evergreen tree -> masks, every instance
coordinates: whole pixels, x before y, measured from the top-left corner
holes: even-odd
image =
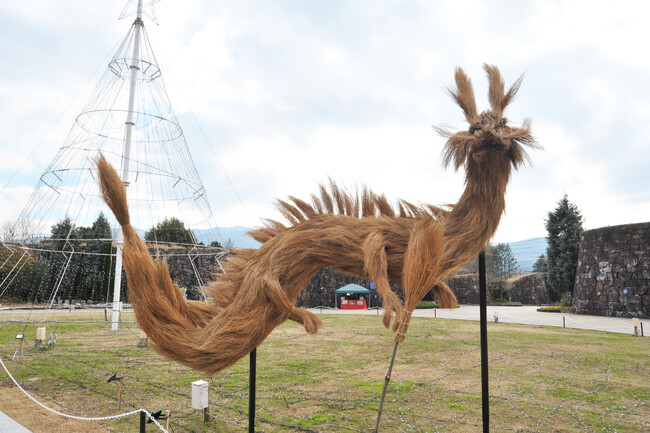
[[[548,263],[545,255],[543,254],[539,256],[539,257],[533,266],[533,272],[544,272],[544,273],[548,272]]]
[[[112,258],[110,255],[112,248],[110,239],[112,238],[110,224],[102,212],[93,224],[87,231],[87,239],[85,250],[88,254],[84,256],[83,269],[83,277],[81,283],[83,287],[84,298],[96,301],[102,301],[106,299],[106,294],[110,286]]]
[[[519,265],[509,244],[503,243],[497,245],[500,246],[500,252],[502,264],[502,278],[510,278],[516,275]]]
[[[4,245],[0,245],[0,277],[1,286],[0,290],[6,298],[12,298],[16,300],[24,301],[29,300],[30,291],[34,285],[32,279],[37,262],[33,251],[25,250],[17,253],[16,249]]]
[[[488,277],[499,279],[506,279],[514,276],[518,268],[518,263],[514,255],[510,246],[506,243],[499,243],[495,245],[489,245],[486,252],[486,272]]]
[[[145,233],[145,240],[150,242],[169,243],[194,244],[195,240],[191,231],[185,227],[184,223],[175,217],[173,217],[158,223]]]
[[[548,272],[547,283],[552,301],[559,301],[564,293],[573,294],[579,249],[580,237],[583,231],[582,223],[583,218],[575,204],[569,202],[567,195],[565,194],[554,211],[548,213],[548,219],[544,221],[548,235],[548,245],[547,252]]]
[[[63,250],[66,244],[67,243],[73,241],[77,238],[75,228],[73,223],[70,217],[66,215],[64,219],[55,224],[51,228],[51,241],[56,250]]]
[[[50,247],[52,251],[49,253],[50,259],[48,262],[49,269],[45,272],[45,280],[35,288],[36,292],[32,297],[35,302],[42,301],[53,295],[53,290],[56,290],[58,296],[67,297],[72,297],[77,294],[74,289],[75,283],[75,279],[78,269],[73,252],[78,249],[79,245],[78,238],[78,233],[70,217],[66,216],[65,218],[52,226],[51,230]]]
[[[501,258],[495,245],[488,244],[485,250],[485,256],[486,274],[489,279],[500,279]]]

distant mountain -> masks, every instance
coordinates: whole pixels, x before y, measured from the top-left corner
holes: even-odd
[[[231,245],[237,248],[258,248],[261,244],[246,234],[252,229],[244,226],[235,226],[233,227],[215,227],[211,229],[197,229],[193,230],[197,242],[203,242],[203,244],[208,245],[216,239],[223,245]],[[135,227],[137,233],[144,238],[146,230]],[[112,238],[117,240],[118,234],[118,229],[112,229]]]
[[[252,228],[241,226],[235,226],[233,227],[216,227],[210,230],[193,230],[198,241],[208,245],[215,239],[215,233],[220,243],[224,244],[230,243],[237,248],[258,248],[261,244],[246,234]],[[530,272],[540,255],[546,254],[547,244],[547,239],[543,237],[536,237],[529,239],[508,243],[511,248],[513,253],[516,258],[520,268],[524,272]]]
[[[216,227],[212,229],[198,230],[193,231],[198,242],[202,242],[206,245],[208,245],[214,240],[216,235],[218,241],[223,245],[231,245],[237,248],[258,248],[261,244],[246,234],[252,229],[244,226],[235,226],[233,227]]]
[[[532,271],[533,266],[541,254],[546,254],[547,244],[547,239],[543,237],[536,237],[529,239],[508,243],[519,265],[520,269],[524,272],[528,272]]]

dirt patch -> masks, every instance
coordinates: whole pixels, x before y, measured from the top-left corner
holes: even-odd
[[[107,433],[108,431],[98,424],[88,421],[77,420],[64,417],[53,413],[44,409],[36,404],[17,388],[12,388],[0,387],[0,410],[13,419],[34,433],[50,433],[54,432],[63,433],[76,433],[80,432],[89,433]],[[65,413],[61,408],[54,404],[42,401],[42,403],[51,408],[59,411]]]

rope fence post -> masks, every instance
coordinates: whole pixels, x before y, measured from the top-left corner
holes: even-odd
[[[481,371],[482,393],[482,411],[483,433],[489,433],[489,391],[488,368],[488,352],[487,329],[487,285],[486,272],[485,249],[479,255],[479,287],[480,309],[480,332],[481,354]]]
[[[139,427],[139,433],[145,433],[146,431],[146,421],[147,417],[144,411],[140,411],[140,415],[139,420],[140,420]]]

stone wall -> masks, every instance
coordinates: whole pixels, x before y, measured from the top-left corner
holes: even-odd
[[[203,283],[216,279],[218,268],[217,255],[210,249],[200,249],[194,252],[188,249],[178,248],[161,248],[157,251],[152,248],[149,252],[154,256],[159,255],[167,258],[172,279],[177,284],[188,289],[188,298],[197,300],[200,292],[192,263],[191,256]],[[307,286],[299,295],[296,305],[305,308],[322,306],[329,307],[335,307],[335,291],[348,284],[356,284],[366,288],[370,288],[370,280],[336,272],[333,268],[327,268],[319,271],[311,280]],[[506,291],[509,299],[516,302],[535,305],[549,303],[548,291],[546,288],[544,275],[540,273],[533,273],[505,281],[502,288]],[[479,304],[479,286],[477,274],[455,276],[449,279],[447,283],[456,296],[460,305]],[[382,297],[374,290],[371,294],[369,306],[382,306]],[[392,289],[403,300],[403,291],[401,287],[396,285],[391,285]],[[437,300],[430,292],[424,299],[429,300]]]
[[[194,249],[179,247],[149,247],[150,254],[154,257],[164,257],[167,261],[172,281],[180,287],[187,289],[187,295],[188,299],[200,299],[201,293],[200,287],[215,279],[219,268],[218,259],[222,253],[217,249],[206,247],[201,247]],[[123,276],[122,287],[126,287],[127,282],[123,271]],[[124,288],[124,293],[127,293]]]
[[[575,313],[621,317],[629,317],[650,318],[650,223],[642,223],[600,228],[584,232],[581,238],[573,300],[573,309]]]
[[[527,305],[540,305],[550,303],[548,290],[546,286],[544,273],[531,273],[525,275],[502,281],[488,281],[488,297],[491,299],[496,291],[505,293],[506,300],[517,302]],[[460,304],[479,304],[479,280],[477,274],[469,274],[467,275],[458,275],[447,280],[447,283],[456,296]]]
[[[173,281],[180,287],[198,287],[197,272],[203,283],[205,283],[215,279],[219,266],[218,262],[219,252],[217,249],[207,248],[201,248],[194,250],[187,248],[175,248],[160,249],[160,255],[166,258],[170,269],[170,274]],[[156,249],[150,248],[150,252],[155,258],[156,254]]]
[[[336,272],[333,268],[326,268],[319,271],[311,280],[307,286],[299,295],[296,305],[305,308],[324,306],[335,308],[335,291],[340,288],[348,284],[356,284],[369,289],[370,287],[370,280]],[[370,297],[369,307],[381,306],[383,301],[381,297],[377,292],[373,290]],[[391,287],[398,295],[403,300],[403,292],[401,287],[393,285]]]
[[[335,307],[335,290],[351,283],[370,288],[370,280],[339,273],[330,268],[319,271],[299,296],[297,305],[303,307],[313,307],[322,306]],[[506,281],[503,284],[510,300],[527,304],[537,305],[549,303],[549,296],[546,288],[544,275],[540,273],[532,273]],[[456,296],[460,305],[479,304],[479,289],[478,274],[456,276],[448,279],[447,283]],[[381,296],[373,297],[377,293],[372,293],[371,300],[371,306],[382,306]],[[403,289],[396,285],[391,285],[392,289],[403,299]],[[429,300],[437,300],[430,291],[424,299]]]
[[[451,278],[446,281],[447,284],[455,295],[460,305],[479,304],[479,279],[477,274],[468,274],[466,275],[459,275]]]
[[[546,279],[544,273],[532,273],[506,280],[507,287],[509,291],[510,300],[514,302],[520,302],[526,305],[541,305],[550,303],[549,291],[546,286]]]

